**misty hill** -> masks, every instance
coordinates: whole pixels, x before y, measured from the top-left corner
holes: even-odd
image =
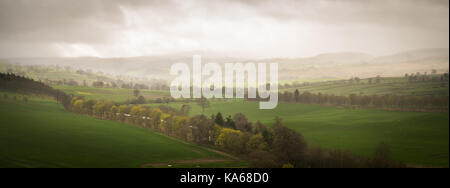
[[[281,80],[329,79],[345,79],[356,76],[361,77],[373,77],[377,75],[384,76],[401,76],[406,73],[427,72],[431,72],[432,69],[436,69],[439,73],[448,72],[449,66],[449,53],[448,49],[424,49],[420,50],[408,51],[387,56],[375,57],[367,54],[355,52],[329,53],[307,58],[288,58],[266,59],[261,60],[255,59],[245,59],[226,57],[222,57],[215,55],[203,55],[203,63],[244,63],[248,62],[259,63],[279,63],[279,75]],[[102,58],[90,57],[68,58],[24,58],[2,59],[0,62],[25,65],[57,65],[62,67],[67,66],[78,69],[98,71],[115,74],[162,79],[170,79],[169,74],[171,64],[182,62],[191,65],[192,61],[192,57],[186,53],[178,53],[178,54],[159,56],[136,57],[126,58]]]
[[[449,58],[449,49],[420,49],[422,50],[418,50],[408,51],[388,56],[378,57],[372,60],[375,62],[378,63],[403,63],[407,62],[412,63],[429,63],[444,62],[448,62]]]

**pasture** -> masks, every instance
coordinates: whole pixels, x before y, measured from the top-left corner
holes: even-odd
[[[81,96],[87,99],[100,100],[104,100],[120,102],[126,102],[124,101],[135,99],[133,93],[133,89],[115,88],[97,88],[93,87],[75,86],[52,86],[56,89],[61,90],[69,94],[73,94],[77,96]],[[144,96],[147,99],[152,99],[159,98],[170,97],[169,91],[145,90],[140,90],[140,95]]]
[[[200,161],[194,164],[182,164],[181,166],[203,167],[202,160],[215,159],[218,167],[227,167],[244,166],[245,162],[235,162],[228,157],[205,148],[171,138],[139,127],[117,122],[101,120],[68,112],[64,110],[62,106],[51,100],[32,97],[26,103],[19,94],[15,101],[12,94],[8,93],[8,99],[4,99],[4,93],[0,93],[2,98],[0,100],[0,167],[111,167],[140,167],[146,164],[157,163],[175,164],[179,161]],[[216,163],[206,163],[204,167],[213,167]]]
[[[281,117],[286,126],[302,133],[310,145],[316,145],[331,149],[334,148],[349,150],[356,154],[363,156],[371,156],[380,142],[385,142],[390,145],[392,152],[392,156],[394,160],[401,161],[411,165],[418,165],[444,167],[449,167],[449,115],[445,113],[411,112],[394,111],[372,110],[360,109],[356,110],[310,105],[280,103],[276,109],[272,110],[259,110],[257,102],[245,102],[241,100],[232,100],[228,101],[213,101],[210,108],[205,109],[205,115],[209,116],[218,112],[222,113],[224,117],[240,112],[246,115],[251,121],[255,122],[258,120],[267,125],[271,125],[275,116]],[[197,115],[202,113],[201,108],[194,103],[189,103],[192,108],[190,115]],[[170,106],[177,108],[181,107],[182,103],[171,103]],[[149,106],[159,106],[156,103]]]
[[[362,79],[359,84],[355,83],[348,83],[348,81],[334,81],[313,83],[309,85],[298,87],[292,87],[280,89],[281,92],[288,91],[292,92],[297,89],[301,92],[307,91],[311,93],[318,93],[342,96],[346,96],[351,94],[374,95],[380,95],[391,94],[395,95],[418,96],[432,95],[445,96],[449,96],[449,87],[448,83],[442,83],[438,81],[428,82],[414,82],[408,83],[407,78],[394,77],[392,78],[380,78],[380,83],[376,84],[374,77],[371,85],[367,79]]]

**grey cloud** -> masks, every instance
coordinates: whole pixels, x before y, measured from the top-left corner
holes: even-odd
[[[291,23],[299,25],[308,24],[320,25],[332,29],[346,29],[355,33],[355,27],[366,27],[359,35],[364,37],[364,33],[373,30],[387,30],[382,36],[391,37],[401,36],[403,32],[408,32],[404,38],[395,38],[401,43],[411,45],[411,48],[420,48],[420,44],[426,42],[426,46],[442,47],[448,45],[449,17],[449,0],[443,0],[297,0],[150,0],[0,0],[0,54],[15,54],[19,56],[25,56],[29,50],[39,46],[43,48],[49,48],[51,43],[84,43],[100,46],[109,44],[126,26],[126,19],[121,7],[133,11],[143,18],[142,22],[150,28],[149,32],[156,32],[168,37],[174,38],[181,37],[187,40],[197,41],[206,40],[200,27],[219,27],[219,29],[247,24],[243,20],[255,18],[266,21],[273,21],[280,27],[287,26],[283,31],[287,33],[292,32]],[[29,54],[35,56],[39,54],[55,55],[54,49],[41,49]],[[251,47],[253,41],[250,35],[248,40],[244,38],[237,38],[233,40],[242,40]],[[193,22],[200,25],[183,25],[193,20],[200,20],[204,23]],[[217,46],[205,46],[209,49],[219,48],[221,44]],[[254,32],[259,32],[257,23],[254,24]],[[164,44],[164,38],[154,43]],[[421,40],[412,41],[419,35]],[[379,48],[387,44],[377,44]],[[357,41],[349,41],[349,43],[360,43]],[[258,47],[260,43],[256,43],[252,46]],[[237,33],[239,28],[233,28]],[[229,25],[220,25],[222,22]],[[346,46],[341,46],[344,51]],[[198,31],[192,28],[200,28]]]
[[[449,0],[404,0],[400,1],[384,0],[281,0],[277,1],[263,0],[232,0],[234,1],[256,9],[263,15],[269,16],[279,20],[302,21],[316,22],[322,24],[331,24],[335,25],[344,24],[367,24],[387,26],[395,26],[419,28],[427,27],[431,29],[448,29]]]

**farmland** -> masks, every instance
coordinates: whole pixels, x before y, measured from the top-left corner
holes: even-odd
[[[394,111],[370,110],[361,109],[353,110],[311,105],[281,103],[275,110],[258,110],[258,102],[247,102],[236,100],[234,101],[219,101],[211,102],[211,107],[205,109],[205,115],[211,115],[220,112],[225,116],[232,115],[239,112],[244,113],[251,121],[255,122],[258,120],[267,125],[271,125],[275,116],[281,117],[285,125],[303,134],[310,145],[318,145],[327,148],[337,148],[349,150],[361,156],[368,156],[372,155],[377,144],[381,142],[385,142],[391,146],[393,159],[413,165],[418,165],[448,167],[449,163],[448,152],[449,154],[449,116],[445,113],[410,112]],[[201,109],[198,105],[191,102],[192,109],[190,115],[202,114]],[[181,108],[182,103],[173,103],[169,105],[176,108]],[[158,106],[156,103],[149,106]]]
[[[285,125],[303,134],[311,145],[316,145],[328,148],[336,148],[348,150],[362,156],[371,156],[379,142],[387,142],[391,147],[394,159],[413,165],[436,166],[443,166],[448,167],[448,142],[449,138],[448,115],[443,113],[390,111],[363,109],[352,110],[330,107],[300,104],[292,104],[282,103],[274,110],[270,111],[258,110],[258,103],[238,100],[219,101],[215,100],[211,102],[211,107],[205,109],[205,115],[211,115],[220,112],[225,116],[232,115],[239,112],[244,113],[253,123],[258,120],[267,125],[271,125],[275,116],[281,117]],[[338,82],[331,85],[324,82],[300,87],[300,91],[320,92],[339,95],[345,95],[353,93],[369,95],[376,94],[376,95],[391,94],[421,96],[427,95],[448,96],[448,85],[443,85],[438,82],[427,82],[409,83],[403,78],[381,78],[381,82],[377,84],[369,84],[367,79],[362,79],[359,84],[354,84]],[[94,99],[101,99],[117,101],[122,101],[132,98],[132,91],[125,89],[92,88],[86,87],[58,86],[57,88],[69,93]],[[162,91],[148,91],[141,91],[146,98],[170,96],[168,92]],[[190,103],[191,109],[191,116],[201,114],[201,108],[194,103]],[[183,103],[175,102],[168,105],[180,109]],[[156,107],[161,104],[148,104],[146,105]],[[293,87],[281,91],[292,91]]]
[[[65,111],[63,107],[52,100],[32,97],[26,103],[19,94],[14,101],[15,94],[8,93],[9,99],[3,98],[4,93],[0,93],[2,97],[0,101],[0,167],[141,167],[142,165],[154,163],[175,164],[175,166],[182,166],[203,167],[201,160],[206,159],[216,159],[218,166],[223,167],[244,166],[245,162],[234,162],[227,157],[207,149],[171,138],[136,126],[110,121],[101,120],[85,116],[78,115]],[[182,164],[176,165],[177,161],[185,160],[199,161],[199,163],[191,164]],[[215,166],[214,163],[208,163],[204,166]]]
[[[54,86],[55,89],[61,90],[69,94],[73,94],[77,96],[81,96],[87,99],[100,100],[107,100],[111,101],[122,102],[134,99],[133,93],[133,89],[115,88],[97,88],[93,87],[75,86]],[[153,99],[157,98],[170,97],[169,91],[147,90],[140,90],[140,94],[147,99]]]
[[[326,94],[338,95],[338,96],[354,94],[369,95],[383,95],[387,94],[411,96],[419,96],[432,95],[449,96],[449,89],[448,82],[443,83],[438,81],[422,82],[411,82],[410,84],[406,78],[394,77],[387,77],[385,78],[380,78],[380,83],[374,84],[376,83],[369,84],[369,79],[362,79],[359,84],[354,83],[352,84],[345,80],[321,82],[313,83],[298,87],[291,86],[287,88],[280,89],[281,92],[288,91],[292,92],[297,89],[301,92],[319,93]],[[376,80],[373,77],[372,80]]]

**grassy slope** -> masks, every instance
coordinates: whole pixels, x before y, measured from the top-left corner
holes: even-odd
[[[222,112],[226,116],[239,112],[244,112],[250,120],[254,121],[259,120],[268,125],[272,124],[274,116],[278,116],[282,117],[285,124],[289,127],[301,132],[311,144],[318,145],[328,148],[336,148],[347,149],[359,155],[368,156],[372,155],[377,144],[382,141],[387,142],[391,147],[394,159],[411,164],[437,166],[449,166],[449,114],[441,113],[405,112],[372,110],[352,110],[310,105],[292,104],[281,103],[275,110],[259,110],[257,102],[248,102],[236,101],[234,102],[212,102],[211,107],[205,110],[205,115],[210,115],[218,112]],[[201,108],[197,105],[191,103],[192,109],[191,115],[201,114]],[[174,103],[170,105],[179,109],[181,104]]]
[[[82,96],[88,99],[101,100],[105,100],[122,102],[136,98],[133,95],[133,89],[111,88],[97,88],[93,87],[73,86],[52,86],[55,88],[63,91],[69,94],[73,94],[77,96]],[[152,99],[156,98],[169,97],[170,95],[169,91],[142,90],[140,90],[141,95],[142,95],[147,99]]]
[[[449,87],[447,83],[443,88],[440,82],[415,82],[406,84],[407,80],[404,78],[382,78],[381,84],[369,84],[367,79],[362,80],[360,84],[339,83],[317,84],[317,83],[309,86],[305,86],[301,87],[281,89],[282,92],[287,91],[295,91],[295,89],[299,89],[302,92],[308,91],[312,93],[318,93],[340,95],[358,94],[371,95],[382,95],[386,94],[405,95],[415,95],[419,96],[428,95],[434,95],[449,96]]]
[[[0,167],[139,167],[144,164],[150,163],[202,158],[225,158],[225,157],[191,144],[186,143],[161,135],[145,129],[116,122],[100,120],[67,112],[59,105],[53,101],[42,99],[33,99],[27,103],[20,100],[14,102],[11,98],[5,101],[2,94],[0,101]],[[228,167],[234,164],[229,162]]]

